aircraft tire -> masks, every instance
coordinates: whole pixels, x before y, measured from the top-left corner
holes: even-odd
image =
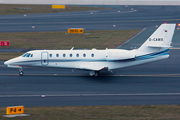
[[[24,72],[23,74],[23,71],[19,71],[19,75],[22,76],[23,76]]]
[[[99,76],[99,71],[95,71],[95,72],[94,76],[97,77]]]

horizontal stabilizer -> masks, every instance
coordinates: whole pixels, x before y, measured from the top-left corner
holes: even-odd
[[[148,45],[148,47],[157,47],[162,48],[160,47],[165,48],[167,47],[168,48],[173,46],[161,45]]]

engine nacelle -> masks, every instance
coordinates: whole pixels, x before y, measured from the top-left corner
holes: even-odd
[[[135,58],[135,54],[134,51],[130,50],[126,50],[116,49],[110,49],[108,50],[107,51],[106,56],[106,60],[123,60]]]

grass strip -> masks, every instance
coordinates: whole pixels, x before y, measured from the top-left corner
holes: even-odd
[[[0,60],[3,61],[11,59],[19,56],[23,54],[22,52],[0,52]]]
[[[90,49],[94,48],[101,49],[110,48],[114,48],[121,44],[139,32],[141,30],[97,30],[93,31],[86,31],[82,34],[68,34],[68,33],[64,31],[56,32],[33,32],[13,33],[0,33],[0,40],[3,41],[10,41],[10,46],[4,47],[5,46],[0,46],[0,48],[12,48],[31,49],[69,49],[73,47],[78,48],[85,48]]]
[[[8,15],[25,14],[32,14],[49,13],[54,13],[65,12],[82,11],[98,10],[107,9],[111,9],[109,8],[95,7],[79,6],[66,6],[66,9],[52,9],[52,5],[20,5],[16,4],[18,5],[1,4],[0,5],[0,15]]]
[[[8,48],[12,48],[17,49],[15,48],[28,49],[69,49],[73,47],[78,48],[85,48],[90,49],[94,48],[101,49],[110,48],[114,48],[118,46],[139,32],[141,30],[98,30],[94,31],[86,31],[82,34],[67,34],[69,33],[63,31],[57,32],[33,32],[13,33],[0,33],[0,41],[10,41],[10,46],[0,46],[0,49]],[[15,53],[6,52],[8,53],[2,52],[0,52],[0,60],[8,60],[8,59],[16,57],[22,54],[24,53]]]
[[[72,106],[64,107],[25,107],[25,113],[32,115],[29,117],[18,117],[12,119],[14,120],[148,120],[152,119],[159,120],[165,120],[163,119],[170,120],[176,120],[180,118],[180,105],[137,105],[135,106],[76,106],[70,107]],[[5,108],[0,108],[0,115],[1,113],[0,119],[3,120],[9,120],[9,118],[3,118],[2,115],[5,115]]]

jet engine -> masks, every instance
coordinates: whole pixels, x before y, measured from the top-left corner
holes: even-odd
[[[107,61],[116,60],[125,60],[135,58],[135,54],[133,50],[128,50],[114,49],[108,49],[106,55],[106,59]]]

